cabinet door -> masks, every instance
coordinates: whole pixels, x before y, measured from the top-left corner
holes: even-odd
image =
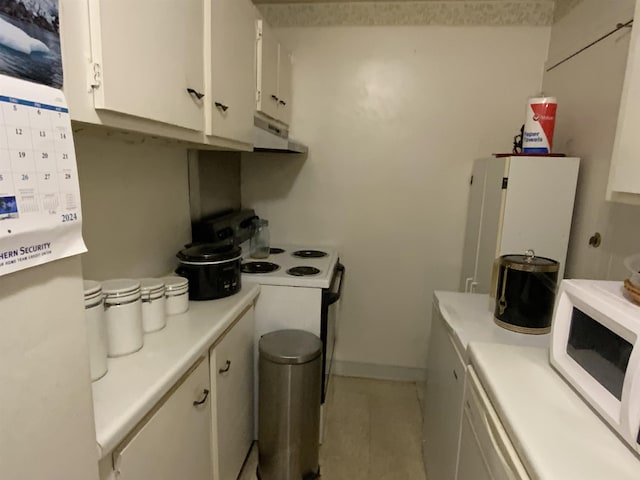
[[[290,53],[280,44],[278,48],[278,104],[279,110],[277,119],[289,126],[291,122],[291,111],[292,103],[291,99],[292,95],[292,58]]]
[[[436,308],[433,309],[431,335],[429,343],[426,392],[425,397],[424,426],[424,443],[425,464],[428,478],[443,480],[453,480],[455,476],[463,398],[464,386],[465,365],[453,342],[444,320]]]
[[[631,32],[630,44],[622,93],[608,183],[607,199],[633,204],[640,204],[640,163],[638,159],[640,155],[640,143],[637,133],[640,128],[640,35],[635,27]],[[640,2],[636,2],[634,18],[639,18],[640,12]]]
[[[256,38],[254,5],[248,0],[208,0],[211,11],[206,13],[210,20],[206,37],[205,53],[207,58],[206,79],[206,134],[252,144],[253,120],[255,109],[255,46]]]
[[[163,402],[160,407],[154,410],[146,422],[137,428],[114,453],[114,469],[119,480],[140,480],[144,479],[169,480],[184,478],[191,480],[212,480],[210,436],[210,403],[205,392],[209,391],[209,378],[208,363],[202,359]],[[195,405],[204,399],[203,403]]]
[[[457,480],[493,480],[481,452],[479,443],[468,416],[468,412],[465,411],[462,422],[460,446],[460,452],[458,462]]]
[[[463,251],[462,270],[460,284],[460,291],[465,292],[470,292],[471,284],[475,280],[477,263],[481,221],[484,189],[487,164],[487,159],[479,159],[474,162],[472,172],[467,212],[467,219]]]
[[[484,188],[482,212],[480,224],[477,262],[474,291],[476,293],[489,293],[494,261],[498,255],[500,246],[499,241],[501,236],[505,194],[506,190],[503,187],[503,178],[508,177],[508,160],[504,158],[488,159]]]
[[[214,439],[213,454],[214,472],[216,480],[236,479],[253,441],[253,418],[254,408],[253,375],[254,309],[250,308],[211,351],[211,382],[214,393],[213,416],[213,433]]]
[[[91,41],[93,60],[100,72],[100,85],[94,89],[95,108],[122,113],[201,131],[204,125],[203,102],[186,90],[191,89],[202,94],[204,90],[203,61],[203,5],[201,0],[90,0]]]
[[[279,47],[278,42],[274,34],[266,22],[259,20],[257,23],[258,32],[257,53],[257,110],[262,113],[276,119],[278,116],[278,107],[279,103],[278,92],[278,51]]]

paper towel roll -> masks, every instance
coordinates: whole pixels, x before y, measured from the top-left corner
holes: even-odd
[[[557,106],[557,101],[555,97],[537,97],[528,99],[526,110],[523,139],[523,153],[547,154],[552,152],[552,146]]]

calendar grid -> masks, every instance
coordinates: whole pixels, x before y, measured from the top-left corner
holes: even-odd
[[[60,90],[0,75],[0,172],[0,275],[87,251],[81,233],[82,219],[75,153],[70,117],[63,94]]]

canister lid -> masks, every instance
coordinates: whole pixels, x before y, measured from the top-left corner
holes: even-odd
[[[152,278],[144,278],[140,279],[141,291],[143,295],[150,295],[163,294],[165,289],[165,284],[162,279]]]
[[[198,244],[182,250],[175,256],[183,263],[191,264],[198,263],[206,264],[222,262],[241,258],[241,248],[233,245],[216,243],[208,243],[206,244]]]
[[[513,254],[505,255],[500,258],[500,264],[514,270],[533,272],[557,272],[559,269],[559,262],[550,258],[534,256],[535,254],[532,250],[528,250],[524,255]]]
[[[97,295],[102,293],[102,286],[99,282],[92,280],[83,280],[84,290],[84,294],[85,298],[91,298]]]
[[[261,357],[275,363],[284,364],[302,364],[310,362],[320,356],[322,349],[322,342],[317,336],[309,332],[300,330],[281,330],[269,333],[262,336],[259,341],[259,353]]]
[[[103,282],[102,287],[105,296],[114,297],[128,296],[140,289],[140,282],[136,280],[128,279],[113,279],[111,280],[107,280]]]
[[[184,277],[178,276],[170,276],[160,279],[164,282],[167,292],[174,292],[177,290],[183,290],[188,288],[188,279]]]
[[[101,303],[103,294],[102,290],[102,286],[99,282],[91,280],[83,280],[84,288],[84,299],[86,308],[92,307]]]

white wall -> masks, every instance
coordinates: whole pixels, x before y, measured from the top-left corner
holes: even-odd
[[[242,205],[255,207],[259,215],[269,218],[273,241],[336,245],[347,268],[340,339],[336,356],[341,361],[413,368],[425,367],[432,290],[457,288],[460,272],[469,178],[473,158],[511,150],[512,139],[523,121],[526,97],[539,92],[550,29],[546,27],[428,27],[334,27],[277,29],[278,36],[294,53],[293,135],[310,145],[309,158],[242,155]]]
[[[80,259],[76,256],[0,277],[0,421],[0,478],[10,480],[98,480],[96,447],[84,313]]]
[[[75,137],[83,213],[83,234],[89,251],[82,258],[84,278],[103,280],[108,278],[162,276],[173,270],[176,265],[175,255],[191,238],[187,151],[183,148],[176,148],[154,143],[140,143],[139,139],[126,142],[118,138],[93,136],[76,132]]]
[[[626,28],[544,75],[544,91],[557,97],[559,101],[554,147],[558,151],[582,157],[567,264],[566,276],[573,278],[604,278],[620,280],[628,276],[622,264],[623,257],[640,250],[637,240],[640,232],[640,208],[607,202],[605,196],[630,35]],[[634,0],[584,0],[553,26],[549,54],[549,67],[614,28],[617,22],[625,22],[633,17]],[[604,237],[600,248],[589,247],[588,240],[596,231]]]

